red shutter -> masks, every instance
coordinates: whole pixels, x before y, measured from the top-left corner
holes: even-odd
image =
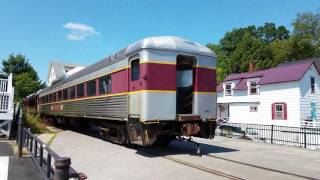
[[[272,105],[271,103],[272,109],[272,120],[276,119],[275,118],[275,103],[273,103]]]
[[[287,104],[285,103],[283,103],[284,111],[284,120],[287,120]]]

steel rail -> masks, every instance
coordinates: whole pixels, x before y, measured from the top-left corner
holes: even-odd
[[[256,168],[258,169],[262,169],[267,171],[276,172],[281,174],[288,175],[300,178],[308,179],[313,180],[320,180],[320,179],[307,176],[297,174],[289,172],[279,170],[266,167],[256,165],[248,163],[243,162],[230,159],[221,157],[208,154],[206,155],[204,155],[212,158],[216,158],[217,159],[226,161],[235,163]]]
[[[279,170],[266,167],[256,165],[248,163],[235,160],[230,159],[217,156],[209,154],[205,154],[205,155],[202,154],[201,156],[207,156],[213,158],[230,162],[243,165],[248,166],[255,168],[264,170],[272,172],[274,172],[282,174],[299,178],[314,180],[320,180],[320,178],[316,178],[302,175],[289,172]],[[173,147],[187,153],[188,151],[182,149],[177,147]]]
[[[164,156],[159,154],[155,154],[155,153],[143,150],[143,152],[144,152],[153,156],[158,157],[159,155],[163,158],[177,163],[188,167],[191,167],[198,170],[211,174],[216,175],[227,178],[231,180],[244,180],[244,178],[239,177],[228,174],[223,172],[208,168],[185,161],[175,158],[167,156]]]

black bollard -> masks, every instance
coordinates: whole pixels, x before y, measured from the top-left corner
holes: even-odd
[[[55,167],[54,180],[68,180],[69,178],[69,170],[71,163],[71,159],[67,157],[63,157],[55,159],[55,164],[54,162]]]
[[[23,124],[22,113],[22,109],[20,109],[19,117],[18,126],[18,140],[19,138],[18,143],[18,155],[20,159],[22,156],[23,140]]]

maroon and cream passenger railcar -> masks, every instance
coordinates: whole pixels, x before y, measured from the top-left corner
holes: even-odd
[[[206,138],[213,138],[216,126],[216,55],[205,46],[177,37],[152,37],[141,40],[116,53],[61,80],[42,90],[38,94],[39,98],[37,106],[39,113],[61,119],[85,119],[94,123],[100,127],[102,136],[118,143],[130,143],[142,145],[150,145],[157,141],[166,142],[177,136],[196,136]]]

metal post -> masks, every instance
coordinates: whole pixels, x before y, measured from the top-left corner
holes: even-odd
[[[40,145],[40,156],[39,154],[40,167],[42,167],[43,163],[43,145]]]
[[[274,125],[271,125],[271,145],[273,142],[273,135],[274,129]]]
[[[306,140],[307,142],[306,131],[306,127],[304,127],[304,148],[307,148],[307,143]]]
[[[36,159],[37,156],[37,152],[38,154],[37,149],[38,151],[37,144],[38,144],[35,138],[34,140],[34,149],[33,147],[34,151],[34,154],[33,154]]]
[[[54,180],[68,180],[69,178],[69,170],[71,163],[71,159],[67,157],[63,157],[55,159],[55,164],[54,162],[55,167]]]
[[[51,170],[51,154],[50,156],[49,151],[47,155],[47,159],[46,166],[47,164],[46,170],[46,174],[47,178],[51,179],[50,178]]]
[[[19,134],[18,139],[19,139],[18,142],[18,155],[20,159],[22,156],[23,140],[23,123],[22,114],[22,110],[20,110],[18,125],[18,136]]]

